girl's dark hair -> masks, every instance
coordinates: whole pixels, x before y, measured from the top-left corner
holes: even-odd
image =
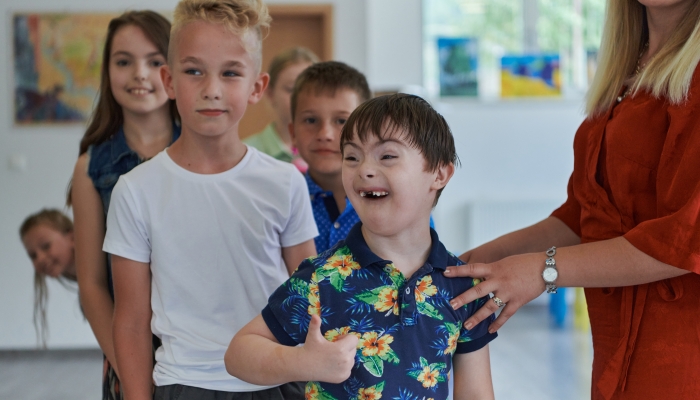
[[[102,58],[100,85],[97,104],[93,112],[86,131],[80,142],[79,151],[79,156],[87,152],[89,146],[100,144],[108,139],[119,130],[123,123],[123,112],[121,107],[114,98],[110,82],[109,69],[111,50],[114,37],[120,28],[127,26],[135,26],[141,29],[145,35],[156,47],[161,54],[167,59],[171,24],[165,17],[153,11],[147,10],[140,11],[129,11],[111,20],[108,27]],[[173,119],[180,119],[174,99],[169,101],[170,114]],[[67,206],[72,204],[70,184],[67,195]]]
[[[118,17],[111,20],[109,24],[103,52],[98,102],[86,131],[80,143],[79,155],[85,153],[90,145],[102,143],[118,130],[123,123],[123,113],[121,107],[114,98],[110,84],[109,69],[111,47],[115,34],[120,28],[133,25],[141,29],[145,35],[156,47],[161,54],[167,59],[169,41],[171,25],[169,21],[158,13],[148,10],[127,12]],[[171,115],[176,118],[177,112],[174,100],[169,100]]]

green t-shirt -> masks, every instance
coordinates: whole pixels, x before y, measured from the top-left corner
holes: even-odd
[[[273,157],[281,161],[290,162],[295,158],[291,151],[281,139],[275,131],[274,124],[270,123],[264,130],[243,140],[244,143],[255,148],[260,151]]]

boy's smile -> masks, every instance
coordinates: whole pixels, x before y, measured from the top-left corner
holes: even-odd
[[[250,32],[242,35],[234,34],[222,25],[198,21],[184,26],[173,40],[177,40],[174,50],[172,65],[163,75],[168,95],[176,100],[183,124],[183,135],[189,132],[208,137],[217,137],[230,133],[237,133],[238,124],[248,105],[255,103],[259,100],[267,83],[267,74],[260,74],[254,57],[248,49],[253,47],[254,34]]]
[[[349,141],[344,143],[343,153],[342,179],[346,193],[363,223],[363,228],[382,236],[391,236],[412,231],[413,228],[424,229],[428,226],[430,215],[437,191],[444,186],[447,182],[441,178],[441,170],[430,172],[425,169],[426,162],[420,151],[406,141],[404,129],[390,129],[390,125],[385,123],[381,139],[371,133],[363,144],[356,135]]]

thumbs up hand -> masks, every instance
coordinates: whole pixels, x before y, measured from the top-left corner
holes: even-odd
[[[312,381],[319,381],[333,383],[341,383],[349,378],[354,364],[355,357],[358,340],[357,336],[351,334],[345,335],[332,342],[328,341],[323,335],[321,331],[321,321],[319,315],[313,315],[309,325],[305,343],[301,349],[301,363],[300,367],[306,368]]]

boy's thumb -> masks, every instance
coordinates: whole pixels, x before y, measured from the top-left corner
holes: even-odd
[[[321,320],[319,316],[317,315],[312,315],[311,318],[308,328],[308,335],[318,336],[322,337],[323,336],[321,332]]]

